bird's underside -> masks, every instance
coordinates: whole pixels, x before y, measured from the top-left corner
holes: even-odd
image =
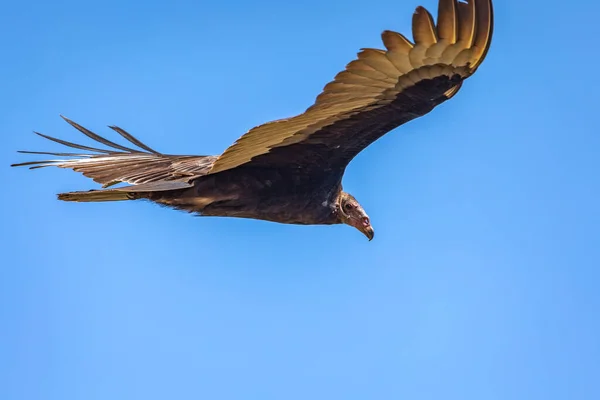
[[[34,152],[26,151],[22,153],[53,155],[59,159],[27,162],[13,165],[35,168],[52,166],[74,169],[102,185],[102,189],[60,194],[58,199],[78,202],[144,199],[202,215],[232,216],[298,224],[322,224],[347,223],[363,230],[351,213],[341,210],[347,203],[362,211],[364,215],[357,215],[364,225],[368,219],[353,197],[342,192],[341,182],[346,166],[361,151],[386,133],[413,119],[427,114],[437,106],[456,95],[465,80],[475,72],[485,57],[491,43],[493,20],[491,0],[439,0],[437,25],[428,11],[419,6],[414,13],[412,25],[414,43],[397,32],[385,31],[382,35],[385,50],[364,49],[325,87],[312,106],[303,113],[291,118],[270,122],[251,129],[219,156],[167,155],[150,148],[122,129],[114,126],[110,127],[130,143],[126,146],[108,140],[65,118],[75,129],[108,148],[90,147],[39,134],[48,139],[84,152],[77,153]],[[114,187],[118,184],[128,184],[124,187]]]

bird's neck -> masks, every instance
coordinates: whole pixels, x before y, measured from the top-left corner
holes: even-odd
[[[341,190],[341,186],[340,188],[336,194],[328,204],[332,214],[335,216],[336,220],[338,220],[338,223],[343,223],[343,215],[342,215],[340,207],[341,207],[341,202],[345,193]]]

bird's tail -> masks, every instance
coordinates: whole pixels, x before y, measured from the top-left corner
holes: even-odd
[[[171,181],[169,182],[156,182],[111,189],[95,190],[70,192],[58,194],[58,200],[77,202],[96,202],[119,201],[141,199],[152,199],[164,192],[181,191],[193,186],[186,182]]]
[[[121,191],[113,189],[107,190],[99,190],[81,191],[61,193],[57,196],[59,200],[77,202],[95,202],[118,201],[131,200],[136,198],[132,194],[125,191]]]

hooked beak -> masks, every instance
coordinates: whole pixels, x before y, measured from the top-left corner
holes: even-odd
[[[361,230],[362,232],[369,240],[370,242],[374,237],[374,230],[371,225],[369,225]]]
[[[370,219],[366,216],[357,221],[356,222],[355,227],[366,236],[369,240],[370,242],[374,237],[374,230],[370,222]]]
[[[368,216],[364,216],[360,218],[351,218],[347,219],[345,223],[355,228],[365,235],[370,241],[374,238],[374,230],[371,225],[370,220]]]

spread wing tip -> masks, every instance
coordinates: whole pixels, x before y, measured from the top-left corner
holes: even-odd
[[[99,143],[108,147],[109,149],[87,146],[64,140],[35,131],[33,133],[50,141],[72,148],[91,152],[96,154],[84,154],[34,151],[18,151],[18,153],[79,157],[90,157],[99,154],[134,153],[143,153],[143,151],[157,155],[162,154],[151,148],[120,127],[111,124],[109,128],[116,132],[129,142],[138,147],[138,149],[123,146],[107,139],[97,134],[82,126],[61,114],[60,117],[73,127],[88,137]],[[14,166],[19,166],[22,164],[14,164]]]

